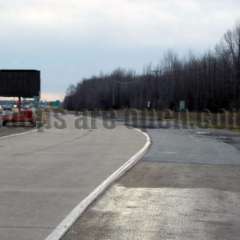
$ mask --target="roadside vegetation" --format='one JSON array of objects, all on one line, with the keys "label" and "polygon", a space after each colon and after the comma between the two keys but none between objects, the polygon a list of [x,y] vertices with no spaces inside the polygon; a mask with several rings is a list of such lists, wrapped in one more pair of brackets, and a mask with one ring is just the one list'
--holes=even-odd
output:
[{"label": "roadside vegetation", "polygon": [[109,74],[101,74],[88,79],[84,79],[75,86],[71,85],[68,90],[64,102],[64,108],[69,110],[98,109],[104,110],[129,108],[142,109],[146,108],[157,109],[169,109],[179,111],[179,102],[184,101],[187,110],[192,111],[203,111],[207,109],[214,112],[224,111],[222,109],[233,110],[237,110],[240,106],[240,23],[232,30],[227,31],[224,35],[220,43],[216,45],[215,49],[208,52],[202,56],[197,56],[191,55],[187,58],[179,59],[177,54],[169,51],[165,56],[161,64],[155,67],[149,66],[144,69],[142,74],[137,74],[133,71],[127,71],[123,69],[118,69]]}]

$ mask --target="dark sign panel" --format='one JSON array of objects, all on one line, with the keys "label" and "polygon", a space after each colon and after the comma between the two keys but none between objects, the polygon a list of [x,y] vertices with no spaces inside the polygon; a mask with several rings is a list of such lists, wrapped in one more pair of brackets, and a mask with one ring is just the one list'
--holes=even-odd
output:
[{"label": "dark sign panel", "polygon": [[22,97],[29,98],[36,97],[40,95],[40,71],[34,70],[0,70],[0,96],[5,97]]}]

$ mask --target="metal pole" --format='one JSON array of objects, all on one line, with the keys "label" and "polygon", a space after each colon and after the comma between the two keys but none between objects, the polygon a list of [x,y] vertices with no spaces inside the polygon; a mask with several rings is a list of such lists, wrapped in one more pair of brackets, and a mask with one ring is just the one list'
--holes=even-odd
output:
[{"label": "metal pole", "polygon": [[19,113],[21,112],[21,108],[22,102],[21,101],[21,97],[19,95],[18,100],[18,104],[17,105]]}]

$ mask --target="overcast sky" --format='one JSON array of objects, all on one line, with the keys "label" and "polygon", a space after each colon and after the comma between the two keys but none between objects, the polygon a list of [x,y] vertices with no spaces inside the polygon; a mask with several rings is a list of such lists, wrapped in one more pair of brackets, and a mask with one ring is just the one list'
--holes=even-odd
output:
[{"label": "overcast sky", "polygon": [[66,89],[70,83],[75,83],[86,77],[97,74],[101,71],[108,72],[118,67],[123,67],[140,71],[145,64],[159,62],[163,53],[172,48],[181,55],[187,55],[190,49],[197,54],[206,51],[217,43],[226,30],[233,27],[240,18],[240,0],[234,0],[7,0],[0,0],[0,43],[1,49],[0,68],[30,68],[42,70],[42,91],[45,98],[58,98],[64,95]]}]

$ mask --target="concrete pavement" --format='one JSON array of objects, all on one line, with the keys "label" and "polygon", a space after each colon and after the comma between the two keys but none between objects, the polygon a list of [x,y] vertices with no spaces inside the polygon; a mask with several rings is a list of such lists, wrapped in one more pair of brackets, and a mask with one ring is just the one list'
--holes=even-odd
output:
[{"label": "concrete pavement", "polygon": [[72,228],[62,240],[90,240],[94,239],[103,240],[137,240],[141,239],[148,240],[190,240],[194,239],[201,240],[238,240],[240,233],[240,175],[239,134],[227,132],[204,130],[151,129],[147,132],[152,136],[153,145],[149,152],[141,162],[109,189],[110,190],[92,206],[87,211]]},{"label": "concrete pavement", "polygon": [[46,129],[42,132],[29,133],[24,135],[0,139],[0,239],[3,240],[40,240],[45,239],[48,235],[79,202],[83,199],[111,174],[124,163],[142,147],[145,143],[145,137],[140,133],[122,126],[118,126],[112,130],[104,129],[98,120],[98,129],[88,129],[82,130],[76,129],[74,125],[75,117],[68,115],[63,118],[67,124],[67,128],[63,129],[55,129],[57,128]]}]

